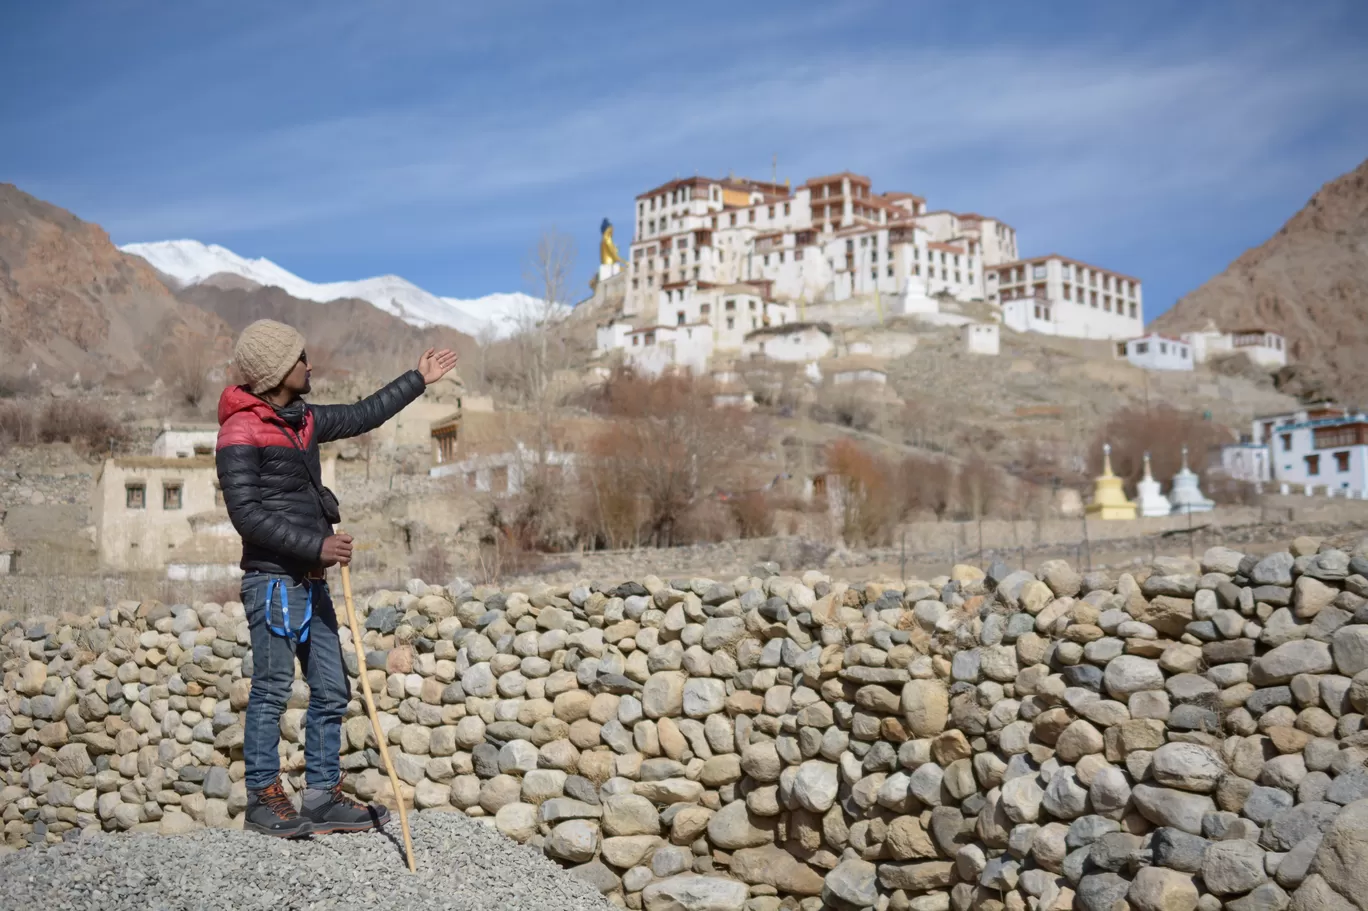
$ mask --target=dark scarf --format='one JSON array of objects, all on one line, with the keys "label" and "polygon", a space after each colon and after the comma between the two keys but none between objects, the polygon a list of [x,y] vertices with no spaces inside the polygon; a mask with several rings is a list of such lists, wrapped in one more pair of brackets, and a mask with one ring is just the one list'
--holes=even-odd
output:
[{"label": "dark scarf", "polygon": [[306,418],[306,402],[301,398],[297,397],[285,406],[270,405],[276,414],[290,427],[297,431],[301,430],[304,426]]}]

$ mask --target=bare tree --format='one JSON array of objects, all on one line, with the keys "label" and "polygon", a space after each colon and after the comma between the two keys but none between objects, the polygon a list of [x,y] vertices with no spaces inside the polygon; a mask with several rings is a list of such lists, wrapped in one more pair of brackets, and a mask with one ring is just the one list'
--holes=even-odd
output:
[{"label": "bare tree", "polygon": [[161,359],[163,373],[169,386],[174,390],[173,394],[192,407],[198,408],[210,390],[212,375],[219,366],[215,341],[204,334],[188,333],[170,339],[162,346]]},{"label": "bare tree", "polygon": [[564,344],[556,328],[568,309],[569,287],[575,259],[574,243],[570,236],[552,227],[544,230],[530,254],[525,267],[525,281],[538,303],[517,314],[517,345],[522,377],[522,393],[527,403],[541,412],[549,408],[548,396],[554,371],[563,364]]},{"label": "bare tree", "polygon": [[597,538],[622,542],[634,527],[633,539],[668,547],[688,538],[688,520],[712,496],[730,486],[748,486],[744,458],[754,450],[759,434],[748,432],[744,416],[732,409],[714,410],[707,387],[686,376],[666,375],[652,381],[623,371],[608,381],[603,392],[603,411],[615,418],[592,442],[593,466],[586,478],[593,507],[591,518],[598,527]]}]

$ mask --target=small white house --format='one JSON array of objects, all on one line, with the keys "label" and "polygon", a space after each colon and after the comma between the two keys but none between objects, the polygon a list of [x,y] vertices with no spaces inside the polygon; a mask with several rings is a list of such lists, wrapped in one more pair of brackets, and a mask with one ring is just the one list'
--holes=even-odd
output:
[{"label": "small white house", "polygon": [[1280,367],[1287,363],[1286,341],[1283,335],[1259,328],[1222,332],[1210,321],[1203,330],[1183,333],[1181,339],[1192,346],[1195,363],[1204,363],[1212,358],[1235,353],[1244,353],[1254,363],[1268,367]]},{"label": "small white house", "polygon": [[1281,483],[1327,489],[1331,493],[1349,491],[1360,497],[1368,490],[1368,416],[1359,413],[1343,416],[1306,420],[1277,427],[1270,446],[1273,479]]},{"label": "small white house", "polygon": [[846,357],[829,359],[819,365],[823,374],[835,386],[859,384],[868,384],[882,386],[887,384],[887,374],[881,360],[868,355],[851,355]]},{"label": "small white house", "polygon": [[996,356],[1000,351],[1000,334],[999,325],[995,322],[988,323],[970,323],[962,326],[961,333],[966,353],[983,355]]},{"label": "small white house", "polygon": [[746,385],[738,381],[716,383],[713,393],[713,403],[716,408],[738,408],[744,410],[751,410],[756,406],[753,394]]},{"label": "small white house", "polygon": [[1223,446],[1221,450],[1221,463],[1224,473],[1232,479],[1252,483],[1269,483],[1272,479],[1269,455],[1269,448],[1265,443],[1242,442]]},{"label": "small white house", "polygon": [[216,446],[218,426],[213,424],[173,424],[168,422],[163,424],[163,428],[154,441],[152,447],[152,456],[159,458],[191,458],[197,456],[213,456]]},{"label": "small white house", "polygon": [[746,357],[761,356],[777,361],[792,363],[808,363],[819,360],[832,352],[834,345],[831,338],[832,331],[828,323],[794,322],[782,325],[773,325],[752,331],[744,339],[741,352]]},{"label": "small white house", "polygon": [[1254,363],[1267,367],[1280,367],[1287,364],[1286,340],[1281,334],[1257,328],[1252,329],[1238,330],[1231,333],[1231,342],[1232,350],[1244,354]]},{"label": "small white house", "polygon": [[1152,370],[1194,370],[1193,347],[1186,342],[1156,333],[1150,333],[1143,336],[1117,343],[1117,357],[1123,357],[1135,366]]}]

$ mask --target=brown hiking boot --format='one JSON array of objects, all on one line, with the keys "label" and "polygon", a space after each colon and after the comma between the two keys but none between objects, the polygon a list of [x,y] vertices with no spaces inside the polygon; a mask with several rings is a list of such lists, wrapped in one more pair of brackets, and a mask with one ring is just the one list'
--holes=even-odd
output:
[{"label": "brown hiking boot", "polygon": [[299,815],[277,779],[274,783],[263,789],[249,791],[244,826],[246,830],[281,838],[300,838],[312,834],[313,828],[309,820]]}]

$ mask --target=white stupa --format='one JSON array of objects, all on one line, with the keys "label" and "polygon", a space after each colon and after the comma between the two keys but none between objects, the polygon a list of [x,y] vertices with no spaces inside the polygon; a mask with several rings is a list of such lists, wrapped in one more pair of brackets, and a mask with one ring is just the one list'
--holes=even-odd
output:
[{"label": "white stupa", "polygon": [[1161,484],[1152,477],[1150,458],[1150,453],[1144,452],[1144,476],[1137,484],[1137,498],[1141,516],[1146,517],[1157,517],[1170,515],[1173,510],[1172,503],[1161,493]]},{"label": "white stupa", "polygon": [[1203,495],[1200,489],[1198,475],[1189,469],[1187,459],[1188,447],[1182,446],[1182,469],[1173,477],[1169,496],[1173,514],[1181,514],[1211,511],[1214,507],[1214,502]]}]

